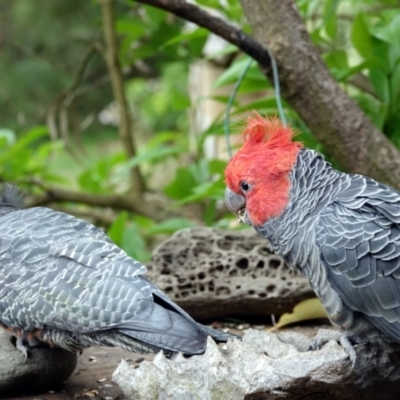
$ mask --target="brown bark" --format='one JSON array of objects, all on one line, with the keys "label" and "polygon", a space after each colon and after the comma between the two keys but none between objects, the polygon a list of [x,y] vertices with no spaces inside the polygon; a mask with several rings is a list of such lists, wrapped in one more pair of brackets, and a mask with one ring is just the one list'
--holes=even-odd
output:
[{"label": "brown bark", "polygon": [[279,69],[282,95],[298,113],[315,135],[326,147],[328,152],[349,172],[366,174],[400,189],[400,154],[395,146],[376,128],[359,107],[340,87],[330,74],[324,62],[312,42],[293,0],[241,0],[242,7],[253,30],[254,36],[260,43],[270,48],[275,56]]}]

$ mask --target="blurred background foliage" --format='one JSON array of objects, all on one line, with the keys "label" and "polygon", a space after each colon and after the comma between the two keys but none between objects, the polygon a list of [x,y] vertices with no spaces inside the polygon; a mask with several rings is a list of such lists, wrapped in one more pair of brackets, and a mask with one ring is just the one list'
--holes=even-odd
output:
[{"label": "blurred background foliage", "polygon": [[[227,159],[225,150],[211,151],[206,144],[223,140],[223,112],[233,86],[249,59],[227,43],[219,42],[206,31],[160,10],[130,1],[116,1],[114,5],[113,28],[118,41],[118,58],[131,119],[136,155],[129,157],[119,132],[120,110],[110,83],[112,73],[105,62],[104,18],[98,1],[30,0],[0,0],[0,180],[18,184],[24,189],[30,204],[42,204],[76,214],[104,227],[113,240],[133,256],[144,261],[149,260],[151,247],[160,239],[180,228],[201,225],[233,227],[234,219],[223,206],[223,172]],[[310,34],[333,76],[371,119],[396,145],[400,147],[400,2],[393,0],[296,0]],[[239,132],[241,119],[253,109],[262,114],[277,114],[273,88],[254,62],[242,84],[232,110],[231,132]],[[239,2],[232,0],[197,0],[198,4],[210,9],[248,31]],[[191,82],[194,64],[218,70],[206,95],[198,95]],[[291,124],[301,131],[298,137],[309,147],[326,152],[293,110],[285,103],[285,111]],[[208,124],[199,124],[194,116],[203,103],[211,100],[219,106]],[[130,172],[133,168],[138,170],[144,183],[143,188],[133,187]],[[155,206],[146,210],[130,205],[130,200]],[[339,166],[341,160],[331,160]]]}]

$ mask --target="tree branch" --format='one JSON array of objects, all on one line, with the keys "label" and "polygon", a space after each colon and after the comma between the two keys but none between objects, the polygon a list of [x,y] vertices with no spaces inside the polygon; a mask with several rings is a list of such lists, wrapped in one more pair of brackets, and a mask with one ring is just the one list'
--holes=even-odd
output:
[{"label": "tree branch", "polygon": [[80,209],[75,207],[66,207],[55,204],[51,208],[58,211],[73,215],[79,218],[82,218],[89,221],[97,226],[101,226],[107,228],[114,222],[118,215],[110,209],[102,210],[91,208]]},{"label": "tree branch", "polygon": [[40,185],[36,182],[40,186],[44,193],[36,196],[27,201],[27,207],[31,207],[47,205],[54,202],[71,202],[80,203],[92,206],[104,207],[108,207],[120,210],[126,210],[130,212],[142,214],[156,219],[161,210],[156,208],[153,204],[148,202],[138,201],[133,197],[114,195],[101,195],[70,190],[66,190],[59,187],[51,187],[43,185]]},{"label": "tree branch", "polygon": [[[104,37],[106,47],[104,54],[111,80],[114,96],[120,107],[120,115],[119,132],[128,160],[136,155],[136,149],[132,134],[132,122],[125,94],[124,87],[123,76],[118,56],[118,49],[114,23],[114,0],[99,0],[102,13]],[[144,183],[138,166],[131,168],[131,176],[133,189],[132,191],[137,199],[142,200],[142,195],[145,189]]]},{"label": "tree branch", "polygon": [[256,41],[237,28],[199,7],[184,0],[137,0],[138,2],[154,6],[174,14],[199,25],[220,36],[236,46],[256,60],[266,75],[271,78],[270,58],[264,44],[272,50],[279,68],[282,96],[294,108],[321,143],[325,145],[331,155],[349,172],[366,174],[400,189],[400,153],[384,134],[377,129],[352,99],[348,97],[331,75],[312,42],[293,0],[241,0],[242,7],[253,30]]}]

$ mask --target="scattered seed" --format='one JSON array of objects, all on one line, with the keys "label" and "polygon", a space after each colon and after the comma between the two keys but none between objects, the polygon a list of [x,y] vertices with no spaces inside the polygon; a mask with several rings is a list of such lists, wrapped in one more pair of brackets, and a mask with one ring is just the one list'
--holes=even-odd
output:
[{"label": "scattered seed", "polygon": [[100,378],[102,379],[98,379],[97,382],[101,383],[106,381],[106,378]]}]

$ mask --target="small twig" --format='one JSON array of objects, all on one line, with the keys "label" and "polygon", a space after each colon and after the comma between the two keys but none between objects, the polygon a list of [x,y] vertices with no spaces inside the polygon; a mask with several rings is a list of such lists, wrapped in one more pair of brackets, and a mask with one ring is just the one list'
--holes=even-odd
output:
[{"label": "small twig", "polygon": [[64,202],[69,202],[80,203],[92,206],[107,207],[119,210],[126,210],[130,212],[142,214],[156,219],[157,215],[163,210],[157,210],[153,204],[148,202],[137,202],[134,197],[115,195],[101,195],[64,189],[60,187],[48,186],[43,183],[39,185],[45,193],[33,197],[27,201],[27,207],[31,207],[47,205],[51,203]]},{"label": "small twig", "polygon": [[[114,0],[99,0],[102,14],[105,45],[104,55],[110,75],[112,88],[115,98],[119,105],[120,111],[119,133],[128,159],[134,157],[137,153],[133,139],[132,130],[132,122],[125,94],[124,86],[123,75],[118,56],[118,49],[115,28],[114,5]],[[132,192],[135,193],[135,197],[141,201],[145,186],[138,166],[131,169],[131,175],[133,188]]]},{"label": "small twig", "polygon": [[[49,128],[50,136],[54,141],[60,136],[57,121],[57,112],[62,108],[68,108],[72,101],[75,96],[71,96],[77,89],[80,85],[83,79],[86,68],[90,61],[93,55],[97,50],[95,46],[91,46],[86,53],[74,75],[73,83],[68,87],[65,91],[61,93],[51,106],[48,108],[47,117],[47,124]],[[63,125],[64,123],[63,131],[65,131],[65,124],[66,122],[64,117]],[[65,104],[64,102],[68,99],[68,100]]]}]

